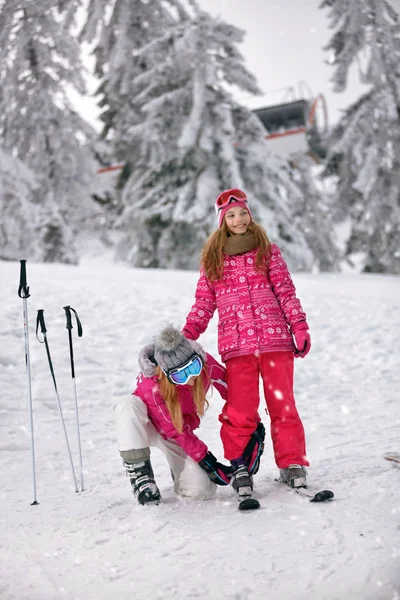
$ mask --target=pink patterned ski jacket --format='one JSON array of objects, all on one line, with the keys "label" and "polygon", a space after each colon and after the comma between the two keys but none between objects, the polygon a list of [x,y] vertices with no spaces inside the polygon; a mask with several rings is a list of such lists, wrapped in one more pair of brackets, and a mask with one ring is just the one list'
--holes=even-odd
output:
[{"label": "pink patterned ski jacket", "polygon": [[[171,416],[165,402],[160,393],[158,380],[155,374],[155,365],[151,360],[151,350],[149,350],[148,357],[142,355],[141,361],[142,371],[137,378],[137,386],[133,394],[139,397],[146,404],[149,418],[157,430],[164,439],[173,439],[194,461],[198,462],[204,457],[208,450],[207,445],[192,432],[200,426],[200,420],[193,400],[192,389],[190,385],[177,385],[178,398],[181,405],[183,420],[183,430],[180,434],[172,422]],[[225,368],[216,361],[210,354],[206,353],[206,363],[202,373],[205,390],[206,392],[212,384],[225,400],[227,399],[227,385],[225,379]]]},{"label": "pink patterned ski jacket", "polygon": [[195,302],[187,318],[183,331],[187,338],[195,340],[205,331],[217,307],[219,316],[218,331],[218,350],[223,361],[237,356],[275,351],[295,351],[295,346],[291,334],[300,329],[308,329],[305,313],[296,295],[296,291],[287,266],[277,245],[272,243],[270,260],[266,275],[255,269],[256,249],[248,252],[232,256],[224,255],[224,268],[222,280],[210,282],[202,269],[195,294]]}]

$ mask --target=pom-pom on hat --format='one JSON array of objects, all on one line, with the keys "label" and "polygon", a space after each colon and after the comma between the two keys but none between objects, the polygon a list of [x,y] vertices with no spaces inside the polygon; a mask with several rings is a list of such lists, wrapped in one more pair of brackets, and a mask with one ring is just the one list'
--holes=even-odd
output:
[{"label": "pom-pom on hat", "polygon": [[252,218],[251,212],[248,205],[248,200],[246,195],[243,191],[238,188],[233,188],[221,192],[217,198],[215,205],[215,208],[218,220],[218,229],[222,226],[225,214],[231,207],[239,206],[246,209]]},{"label": "pom-pom on hat", "polygon": [[188,339],[179,331],[171,325],[162,330],[155,341],[154,350],[154,358],[157,363],[164,372],[181,366],[196,354],[200,355],[204,362],[206,357],[203,349],[198,343]]}]

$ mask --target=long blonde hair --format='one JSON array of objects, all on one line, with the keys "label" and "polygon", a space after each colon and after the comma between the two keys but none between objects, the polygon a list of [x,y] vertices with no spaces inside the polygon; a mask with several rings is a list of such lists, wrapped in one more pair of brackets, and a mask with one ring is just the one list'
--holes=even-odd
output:
[{"label": "long blonde hair", "polygon": [[[201,265],[203,268],[206,276],[210,281],[221,280],[223,273],[223,260],[225,243],[228,236],[229,230],[224,219],[222,226],[210,235],[202,250],[201,257]],[[271,244],[264,228],[253,222],[249,223],[248,231],[255,236],[257,249],[256,260],[256,269],[262,272],[266,270],[270,252]]]},{"label": "long blonde hair", "polygon": [[[171,416],[172,422],[176,429],[181,433],[183,429],[183,420],[181,406],[178,397],[177,390],[177,386],[171,383],[163,371],[157,365],[156,374],[159,380],[160,393],[166,404],[168,410]],[[206,398],[202,374],[195,378],[193,388],[193,400],[196,407],[197,414],[202,417],[207,409],[209,404]]]}]

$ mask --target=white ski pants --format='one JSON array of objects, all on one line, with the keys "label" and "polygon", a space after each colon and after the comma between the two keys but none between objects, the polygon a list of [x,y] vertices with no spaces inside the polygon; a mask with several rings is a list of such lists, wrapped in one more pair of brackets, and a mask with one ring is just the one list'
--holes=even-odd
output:
[{"label": "white ski pants", "polygon": [[167,440],[162,438],[148,417],[146,405],[140,398],[134,395],[120,397],[114,404],[114,415],[117,437],[118,448],[119,452],[150,447],[157,447],[165,454],[174,478],[174,492],[178,495],[199,500],[206,500],[212,498],[216,492],[216,485],[211,481],[206,473],[192,458],[188,456],[182,448],[171,439]]}]

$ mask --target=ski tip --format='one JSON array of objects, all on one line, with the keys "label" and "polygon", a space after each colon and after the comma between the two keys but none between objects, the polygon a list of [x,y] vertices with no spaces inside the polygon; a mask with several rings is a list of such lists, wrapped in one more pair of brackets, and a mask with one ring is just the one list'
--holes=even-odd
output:
[{"label": "ski tip", "polygon": [[240,501],[238,506],[239,510],[252,510],[260,508],[260,504],[259,501],[253,498],[246,498]]},{"label": "ski tip", "polygon": [[330,490],[323,490],[315,494],[313,498],[311,498],[310,502],[322,502],[332,500],[334,497],[334,493]]},{"label": "ski tip", "polygon": [[386,453],[384,454],[384,458],[389,461],[391,461],[395,463],[400,464],[400,453],[396,452],[391,452],[393,453]]}]

